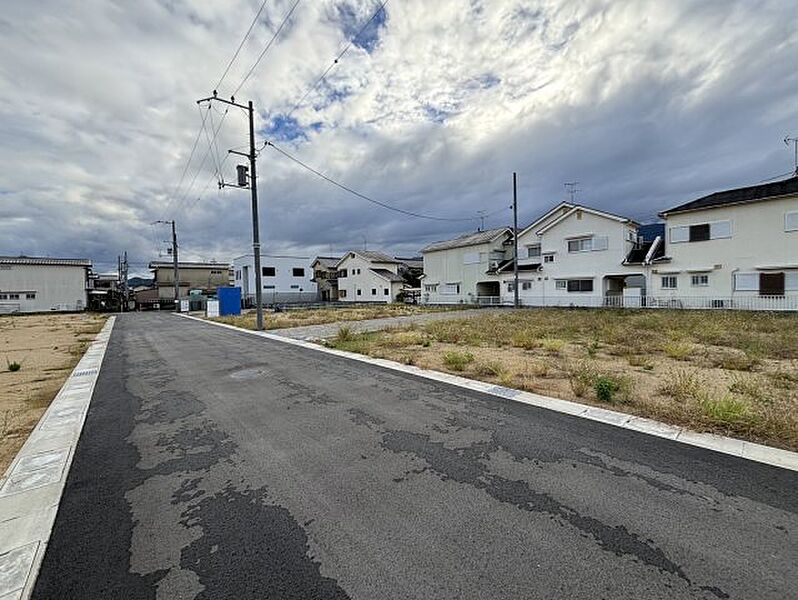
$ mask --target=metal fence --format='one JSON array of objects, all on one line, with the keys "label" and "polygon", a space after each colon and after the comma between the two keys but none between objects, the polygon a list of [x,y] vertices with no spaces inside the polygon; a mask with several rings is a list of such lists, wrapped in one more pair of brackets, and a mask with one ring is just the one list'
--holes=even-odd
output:
[{"label": "metal fence", "polygon": [[[784,311],[798,311],[798,296],[707,296],[646,296],[626,297],[617,295],[609,296],[588,296],[576,297],[572,296],[541,296],[537,297],[521,296],[519,300],[523,307],[570,307],[603,308],[660,309],[712,310]],[[479,306],[513,306],[512,297],[480,296],[476,299]]]}]

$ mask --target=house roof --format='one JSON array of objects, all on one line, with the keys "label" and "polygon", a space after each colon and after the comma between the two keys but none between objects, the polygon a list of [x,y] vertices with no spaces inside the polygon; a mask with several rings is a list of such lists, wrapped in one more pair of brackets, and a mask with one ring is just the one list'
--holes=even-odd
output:
[{"label": "house roof", "polygon": [[[184,262],[180,261],[178,264],[178,269],[229,269],[231,266],[225,263],[201,262]],[[173,261],[153,261],[149,263],[148,269],[153,270],[161,268],[173,268]]]},{"label": "house roof", "polygon": [[414,257],[408,258],[400,257],[396,257],[396,260],[399,261],[405,265],[410,268],[414,268],[421,269],[423,268],[423,257]]},{"label": "house roof", "polygon": [[391,282],[403,282],[404,280],[402,277],[394,273],[387,269],[377,268],[370,268],[369,270],[375,274]]},{"label": "house roof", "polygon": [[89,259],[81,258],[65,258],[43,257],[32,257],[21,255],[19,256],[0,256],[0,264],[36,265],[57,266],[66,266],[91,267],[93,262]]},{"label": "house roof", "polygon": [[510,228],[504,228],[492,229],[464,234],[456,238],[432,243],[421,250],[422,253],[432,252],[488,243],[506,233],[511,233]]},{"label": "house roof", "polygon": [[517,232],[519,237],[524,234],[528,231],[535,228],[543,221],[550,216],[555,212],[563,208],[571,209],[574,205],[571,203],[563,201],[559,203],[547,211],[530,224]]},{"label": "house roof", "polygon": [[622,216],[581,205],[573,205],[571,209],[539,230],[537,233],[540,234],[550,229],[577,212],[581,211],[596,215],[623,223],[635,223],[630,219]]},{"label": "house roof", "polygon": [[787,179],[774,182],[716,192],[670,209],[660,213],[661,218],[672,214],[736,204],[755,202],[798,193],[798,174]]},{"label": "house roof", "polygon": [[311,264],[311,266],[318,264],[327,269],[334,268],[341,259],[340,257],[329,257],[317,256]]},{"label": "house roof", "polygon": [[377,251],[350,251],[340,258],[336,264],[338,267],[342,262],[353,254],[365,259],[370,262],[377,263],[399,264],[401,261],[391,257],[384,253]]}]

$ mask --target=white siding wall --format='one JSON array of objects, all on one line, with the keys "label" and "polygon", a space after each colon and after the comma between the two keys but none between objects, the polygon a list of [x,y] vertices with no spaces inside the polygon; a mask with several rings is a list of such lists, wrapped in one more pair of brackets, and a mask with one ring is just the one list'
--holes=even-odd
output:
[{"label": "white siding wall", "polygon": [[[657,265],[652,270],[651,294],[665,296],[717,298],[758,296],[759,273],[780,271],[785,273],[788,289],[791,282],[798,282],[798,230],[791,230],[791,215],[798,212],[798,197],[793,197],[703,210],[669,216],[666,223],[667,255],[673,259],[670,263]],[[689,225],[711,223],[712,237],[726,233],[722,230],[728,225],[730,236],[703,241],[672,242],[671,232],[679,239]],[[677,289],[662,288],[664,276],[676,278]],[[692,275],[708,275],[707,285],[692,285]],[[749,283],[744,290],[734,290],[734,275],[739,273],[740,283]],[[784,290],[786,296],[798,296],[798,288]]]},{"label": "white siding wall", "polygon": [[[338,266],[339,271],[345,269],[347,273],[346,277],[338,277],[339,302],[379,302],[386,303],[396,301],[397,295],[403,288],[402,284],[392,284],[386,279],[370,271],[371,268],[388,270],[398,275],[398,263],[381,263],[368,261],[356,254],[353,256],[350,252]],[[388,290],[387,295],[384,290]]]},{"label": "white siding wall", "polygon": [[[84,310],[87,302],[86,279],[86,267],[45,265],[0,265],[0,312],[34,312],[58,310],[65,311]],[[34,294],[34,298],[28,298],[27,294]],[[18,299],[10,296],[20,295]]]},{"label": "white siding wall", "polygon": [[[499,277],[486,274],[492,260],[505,258],[505,249],[501,243],[505,236],[501,236],[497,242],[423,253],[424,277],[421,281],[423,303],[476,303],[477,291],[477,282],[499,282]],[[511,249],[506,257],[512,257]]]},{"label": "white siding wall", "polygon": [[[306,257],[279,256],[261,255],[261,268],[271,267],[275,268],[275,275],[262,275],[263,299],[264,303],[299,301],[315,301],[317,293],[317,284],[312,280],[313,274],[311,267],[312,258]],[[242,295],[247,290],[250,296],[255,296],[255,280],[254,259],[253,255],[244,255],[233,260],[234,281],[236,286],[242,287]],[[304,268],[304,274],[300,276],[294,275],[293,268]],[[243,279],[246,274],[248,280],[245,284]]]}]

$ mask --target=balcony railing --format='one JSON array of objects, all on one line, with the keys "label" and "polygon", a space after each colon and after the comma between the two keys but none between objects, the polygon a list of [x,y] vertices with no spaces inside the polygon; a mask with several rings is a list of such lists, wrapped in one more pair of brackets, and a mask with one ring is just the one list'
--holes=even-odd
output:
[{"label": "balcony railing", "polygon": [[[626,296],[614,295],[608,296],[575,294],[552,296],[520,296],[520,305],[526,307],[571,307],[604,308],[659,309],[777,311],[798,311],[798,296]],[[476,303],[482,306],[513,306],[513,296],[498,297],[494,296],[477,296]]]}]

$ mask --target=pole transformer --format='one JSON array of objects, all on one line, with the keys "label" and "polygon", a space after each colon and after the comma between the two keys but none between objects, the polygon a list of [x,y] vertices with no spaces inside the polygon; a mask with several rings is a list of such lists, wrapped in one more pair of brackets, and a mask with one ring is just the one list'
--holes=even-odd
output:
[{"label": "pole transformer", "polygon": [[[227,100],[219,97],[214,89],[213,96],[197,100],[198,105],[204,102],[218,101],[247,111],[248,115],[249,135],[249,154],[244,153],[229,149],[229,153],[243,156],[249,159],[250,172],[249,183],[249,188],[251,192],[252,211],[253,246],[255,277],[256,328],[259,332],[263,329],[262,281],[259,224],[256,165],[256,157],[254,123],[254,109],[253,102],[249,101],[247,105],[236,103],[234,96]],[[235,186],[241,188],[245,187],[239,171],[239,185]],[[232,185],[219,181],[220,187]]]}]

